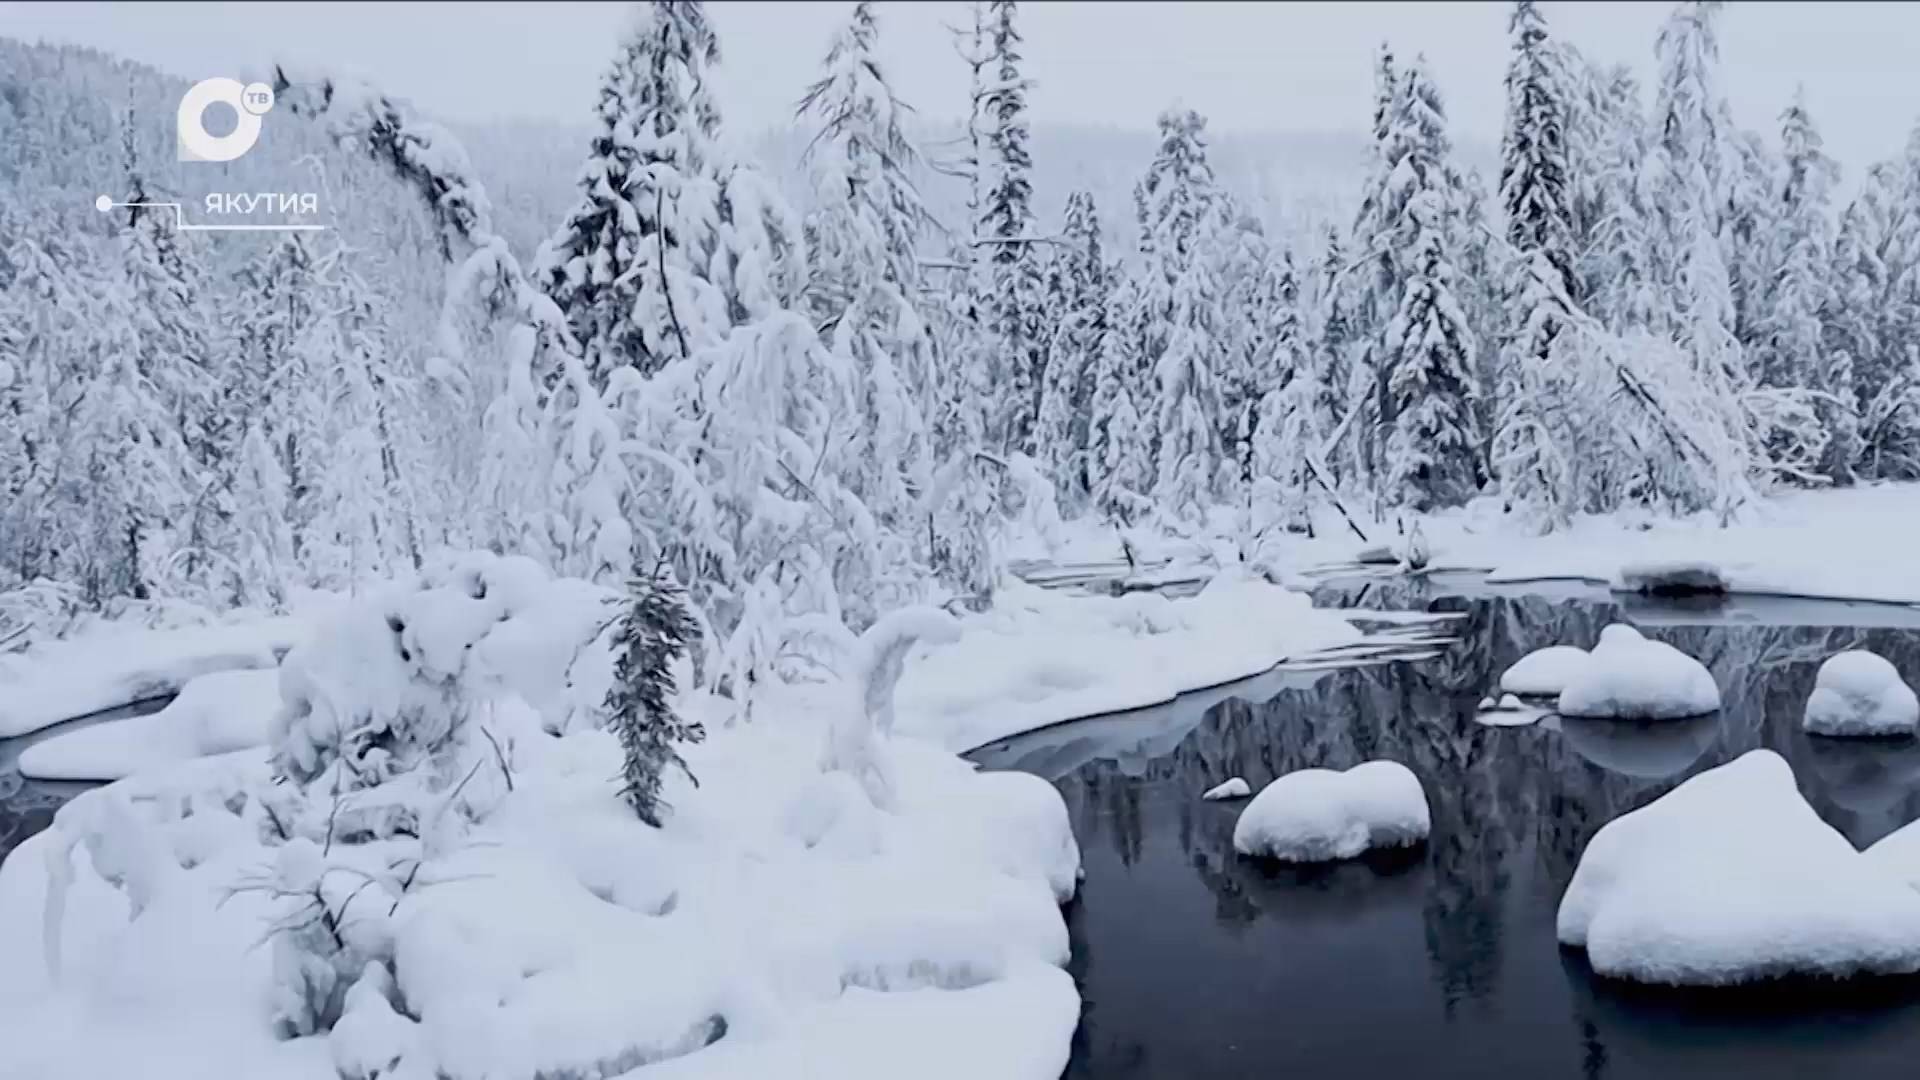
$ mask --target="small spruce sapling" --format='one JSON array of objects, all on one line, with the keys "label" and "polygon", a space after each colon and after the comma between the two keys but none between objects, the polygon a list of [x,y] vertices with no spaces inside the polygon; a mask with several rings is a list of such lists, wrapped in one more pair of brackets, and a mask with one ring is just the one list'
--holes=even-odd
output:
[{"label": "small spruce sapling", "polygon": [[637,565],[629,587],[629,603],[615,630],[616,659],[613,684],[605,700],[610,722],[624,747],[624,794],[641,820],[657,828],[662,824],[661,786],[668,766],[677,767],[694,779],[676,745],[701,742],[706,734],[701,723],[684,721],[670,708],[669,699],[676,689],[671,664],[686,651],[689,637],[697,632],[679,584],[659,568],[647,572]]}]

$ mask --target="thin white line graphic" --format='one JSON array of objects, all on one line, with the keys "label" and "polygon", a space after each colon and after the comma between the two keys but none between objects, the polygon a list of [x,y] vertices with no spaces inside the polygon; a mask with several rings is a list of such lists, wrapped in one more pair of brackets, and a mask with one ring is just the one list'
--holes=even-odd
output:
[{"label": "thin white line graphic", "polygon": [[331,227],[319,224],[191,224],[186,221],[181,204],[176,202],[118,202],[103,194],[95,202],[96,208],[102,212],[115,208],[143,207],[148,208],[171,208],[174,212],[177,229],[181,231],[224,231],[247,232],[272,231],[322,231]]}]

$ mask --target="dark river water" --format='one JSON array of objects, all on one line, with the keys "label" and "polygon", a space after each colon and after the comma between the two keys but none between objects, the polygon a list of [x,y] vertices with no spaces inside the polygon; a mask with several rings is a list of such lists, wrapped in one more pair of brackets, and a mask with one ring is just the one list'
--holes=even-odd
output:
[{"label": "dark river water", "polygon": [[[1580,588],[1560,597],[1451,595],[1446,585],[1397,583],[1329,590],[1321,600],[1461,612],[1456,642],[1435,659],[1309,673],[1281,673],[1149,711],[1071,724],[990,745],[972,755],[988,767],[1028,769],[1055,782],[1066,797],[1087,875],[1067,915],[1084,1010],[1067,1076],[1089,1078],[1424,1077],[1920,1077],[1920,987],[1909,981],[1713,993],[1649,992],[1593,976],[1582,955],[1556,945],[1555,908],[1585,845],[1602,824],[1659,796],[1687,777],[1760,745],[1791,761],[1804,794],[1823,818],[1861,847],[1920,816],[1920,747],[1912,741],[1822,741],[1799,732],[1800,713],[1820,661],[1842,648],[1867,647],[1892,660],[1911,681],[1920,675],[1920,614],[1894,607],[1749,601],[1721,608],[1627,607]],[[1373,757],[1402,761],[1423,780],[1434,817],[1430,844],[1398,855],[1312,869],[1286,869],[1237,857],[1230,838],[1241,803],[1205,804],[1198,793],[1235,774],[1258,788],[1282,773],[1312,766],[1343,768]],[[1518,656],[1549,643],[1591,646],[1605,624],[1620,618],[1704,661],[1722,687],[1724,710],[1707,719],[1656,726],[1552,719],[1534,727],[1492,728],[1475,722],[1476,704]]]}]

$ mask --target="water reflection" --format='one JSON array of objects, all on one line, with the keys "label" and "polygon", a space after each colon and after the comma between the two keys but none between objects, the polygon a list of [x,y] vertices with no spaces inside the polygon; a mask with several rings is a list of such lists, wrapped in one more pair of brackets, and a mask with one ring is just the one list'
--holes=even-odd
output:
[{"label": "water reflection", "polygon": [[[1444,595],[1442,590],[1385,595],[1375,583],[1364,600],[1461,611],[1460,643],[1432,661],[1272,678],[1242,699],[1187,703],[1094,726],[1077,725],[989,747],[978,756],[995,767],[1024,767],[1057,780],[1088,863],[1083,898],[1069,913],[1086,1010],[1070,1077],[1237,1077],[1292,1068],[1303,1075],[1376,1075],[1407,1070],[1426,1076],[1794,1076],[1813,1071],[1906,1077],[1920,1051],[1920,992],[1886,991],[1866,999],[1740,1012],[1682,994],[1654,1002],[1593,978],[1581,957],[1555,944],[1554,909],[1586,843],[1605,821],[1654,799],[1689,776],[1764,744],[1788,757],[1814,809],[1861,847],[1920,815],[1920,747],[1911,740],[1836,743],[1806,738],[1797,726],[1819,662],[1842,648],[1872,648],[1913,678],[1920,675],[1920,618],[1901,626],[1801,626],[1742,620],[1738,605],[1692,623],[1668,608],[1654,621],[1605,601]],[[1319,869],[1278,869],[1238,858],[1230,841],[1238,804],[1204,804],[1198,793],[1234,774],[1259,787],[1281,773],[1311,766],[1344,768],[1376,756],[1402,761],[1423,780],[1434,817],[1430,844],[1396,856]],[[1556,727],[1488,728],[1472,720],[1476,705],[1508,664],[1545,643],[1592,646],[1605,624],[1623,617],[1708,664],[1723,691],[1722,713],[1673,724],[1562,720]]]}]

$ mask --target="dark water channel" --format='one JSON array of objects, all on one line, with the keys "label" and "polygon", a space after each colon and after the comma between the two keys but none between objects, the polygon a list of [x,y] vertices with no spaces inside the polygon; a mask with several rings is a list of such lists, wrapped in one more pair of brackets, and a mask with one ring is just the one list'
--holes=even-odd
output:
[{"label": "dark water channel", "polygon": [[0,740],[0,861],[25,840],[49,827],[58,808],[79,793],[97,785],[89,782],[53,782],[33,780],[22,776],[17,765],[20,753],[39,741],[95,724],[149,714],[162,708],[171,698],[158,698],[110,710],[64,723],[26,736]]},{"label": "dark water channel", "polygon": [[[1842,984],[1761,992],[1652,994],[1594,976],[1580,954],[1561,950],[1553,933],[1557,903],[1586,843],[1604,822],[1654,799],[1687,777],[1762,745],[1788,758],[1812,807],[1860,847],[1920,816],[1920,747],[1912,741],[1833,742],[1803,736],[1799,716],[1819,662],[1841,648],[1869,647],[1920,682],[1920,613],[1892,607],[1774,602],[1620,607],[1603,593],[1573,588],[1557,596],[1490,594],[1404,581],[1326,589],[1321,601],[1463,612],[1458,642],[1433,659],[1309,673],[1283,673],[1158,709],[1072,724],[991,745],[973,755],[989,767],[1026,769],[1054,781],[1065,796],[1083,852],[1087,879],[1067,915],[1084,1007],[1069,1078],[1433,1077],[1913,1077],[1920,1074],[1920,988],[1911,982]],[[1235,774],[1259,788],[1280,773],[1311,766],[1344,767],[1380,756],[1406,763],[1424,782],[1434,818],[1431,843],[1406,854],[1314,869],[1282,869],[1237,857],[1230,838],[1241,803],[1205,804],[1198,793]],[[1475,721],[1476,704],[1519,655],[1550,643],[1592,646],[1605,624],[1622,619],[1704,661],[1722,688],[1724,710],[1703,720],[1657,726],[1552,719],[1533,727],[1489,728]]]}]

